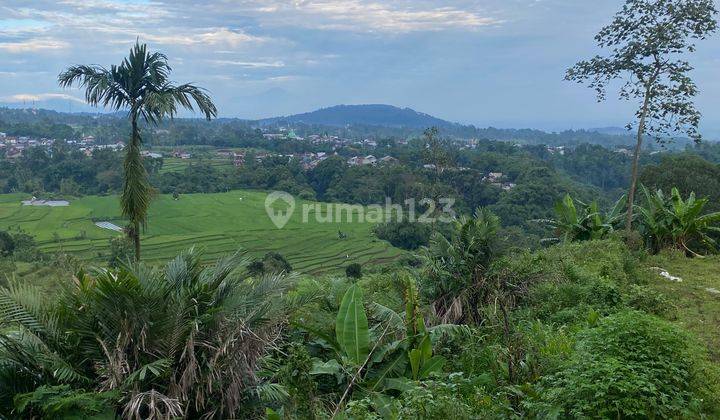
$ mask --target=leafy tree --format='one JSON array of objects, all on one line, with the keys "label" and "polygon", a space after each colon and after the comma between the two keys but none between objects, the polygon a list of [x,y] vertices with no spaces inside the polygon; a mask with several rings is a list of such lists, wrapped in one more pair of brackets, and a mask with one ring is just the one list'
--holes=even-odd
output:
[{"label": "leafy tree", "polygon": [[679,56],[695,51],[695,40],[702,39],[714,32],[717,26],[715,18],[717,12],[713,0],[628,0],[615,16],[611,24],[602,28],[595,38],[600,47],[612,50],[608,56],[596,56],[589,60],[579,62],[567,71],[565,79],[585,83],[597,92],[598,100],[605,100],[607,85],[617,79],[624,81],[619,93],[620,99],[637,100],[641,103],[635,114],[637,132],[628,197],[629,204],[626,217],[626,230],[632,230],[633,205],[638,175],[638,164],[644,134],[652,134],[659,142],[663,136],[672,137],[682,132],[697,141],[701,140],[698,128],[701,114],[694,108],[693,99],[697,92],[697,87],[689,75],[692,65]]},{"label": "leafy tree", "polygon": [[395,221],[378,225],[373,229],[378,238],[386,240],[396,247],[408,250],[414,250],[420,247],[428,244],[432,230],[428,224],[413,222],[406,220],[399,222]]},{"label": "leafy tree", "polygon": [[275,252],[267,252],[262,259],[258,259],[251,262],[248,266],[248,270],[251,275],[258,276],[265,274],[270,274],[289,273],[292,271],[292,267],[285,257],[279,253]]},{"label": "leafy tree", "polygon": [[13,254],[15,247],[15,243],[14,239],[11,234],[5,231],[0,231],[0,256],[8,256]]},{"label": "leafy tree", "polygon": [[643,168],[639,181],[651,191],[659,190],[670,191],[674,186],[684,197],[693,192],[700,198],[708,198],[706,209],[710,211],[720,211],[720,166],[695,155],[689,154],[665,156],[658,165],[648,165]]},{"label": "leafy tree", "polygon": [[76,196],[80,195],[80,187],[74,179],[70,178],[63,178],[60,183],[60,191],[62,195],[67,196]]},{"label": "leafy tree", "polygon": [[205,90],[192,84],[175,85],[168,80],[171,69],[167,62],[167,57],[160,53],[150,53],[146,45],[136,42],[129,55],[120,65],[112,65],[109,69],[99,66],[75,65],[70,67],[58,76],[58,82],[63,87],[69,87],[76,84],[85,89],[85,98],[88,103],[95,106],[102,105],[116,111],[126,109],[131,125],[131,137],[126,149],[124,164],[124,182],[121,197],[121,207],[123,215],[128,218],[132,226],[129,231],[134,241],[136,261],[140,259],[140,229],[145,227],[153,190],[147,179],[148,175],[144,165],[141,153],[141,138],[138,120],[143,119],[146,123],[155,125],[167,117],[173,118],[178,113],[178,107],[193,110],[193,101],[199,110],[208,120],[217,115],[217,109]]},{"label": "leafy tree", "polygon": [[433,126],[434,127],[427,128],[423,133],[423,139],[425,146],[424,159],[427,164],[431,164],[435,166],[435,169],[438,175],[443,172],[444,168],[450,163],[450,157],[442,142],[438,137],[439,132],[438,128]]}]

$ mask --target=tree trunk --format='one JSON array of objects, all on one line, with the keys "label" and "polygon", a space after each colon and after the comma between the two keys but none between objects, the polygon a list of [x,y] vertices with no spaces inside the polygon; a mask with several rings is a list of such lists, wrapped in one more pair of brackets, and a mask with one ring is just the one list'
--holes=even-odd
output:
[{"label": "tree trunk", "polygon": [[[133,238],[135,254],[135,258],[136,262],[140,261],[141,250],[140,239],[140,224],[136,219],[133,223]],[[133,147],[137,147],[139,150],[139,134],[137,122],[137,118],[134,114],[132,117],[132,136],[131,140]]]},{"label": "tree trunk", "polygon": [[140,227],[139,223],[135,222],[134,224],[133,231],[133,238],[135,254],[135,258],[136,262],[140,262],[140,250],[141,252],[140,243]]},{"label": "tree trunk", "polygon": [[633,207],[638,175],[639,157],[641,150],[643,138],[650,97],[650,87],[647,87],[639,122],[637,134],[637,142],[634,151],[632,167],[631,182],[628,194],[628,207],[626,219],[626,233],[630,234],[632,231]]}]

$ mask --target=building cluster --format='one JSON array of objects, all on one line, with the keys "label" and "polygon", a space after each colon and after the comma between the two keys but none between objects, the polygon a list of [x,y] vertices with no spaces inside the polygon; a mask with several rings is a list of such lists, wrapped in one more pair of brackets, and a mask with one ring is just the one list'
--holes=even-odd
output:
[{"label": "building cluster", "polygon": [[[4,155],[6,159],[16,159],[22,156],[23,152],[27,149],[35,147],[50,149],[58,140],[49,138],[35,138],[31,136],[11,136],[0,132],[0,149],[5,151]],[[95,150],[110,150],[117,151],[124,148],[125,144],[120,141],[110,144],[95,144],[95,136],[83,136],[81,139],[64,140],[64,144],[81,152],[90,157]]]},{"label": "building cluster", "polygon": [[397,159],[391,156],[385,156],[381,158],[377,158],[373,155],[368,155],[366,156],[354,156],[347,160],[348,165],[352,166],[371,165],[385,165],[397,163],[398,161]]},{"label": "building cluster", "polygon": [[565,155],[566,147],[564,146],[546,146],[546,150],[551,154]]},{"label": "building cluster", "polygon": [[5,150],[5,157],[8,159],[15,159],[21,157],[24,150],[31,147],[50,147],[54,144],[55,140],[46,138],[34,138],[26,136],[11,136],[4,133],[0,133],[0,150]]},{"label": "building cluster", "polygon": [[508,191],[515,187],[517,185],[514,183],[506,181],[506,178],[502,172],[490,172],[481,179],[484,181],[502,189]]}]

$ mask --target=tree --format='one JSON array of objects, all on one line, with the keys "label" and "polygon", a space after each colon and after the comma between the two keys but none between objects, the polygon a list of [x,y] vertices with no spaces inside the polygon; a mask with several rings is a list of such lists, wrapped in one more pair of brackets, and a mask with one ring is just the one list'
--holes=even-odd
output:
[{"label": "tree", "polygon": [[[596,56],[589,60],[579,62],[567,71],[565,79],[586,84],[596,91],[598,100],[603,101],[606,96],[606,88],[611,81],[620,80],[625,81],[618,94],[621,99],[639,101],[639,107],[635,114],[637,137],[633,158],[626,219],[626,228],[628,232],[632,230],[633,205],[638,175],[638,162],[644,134],[650,134],[660,143],[664,137],[672,137],[683,132],[698,143],[700,139],[698,128],[701,114],[696,110],[692,100],[697,93],[697,87],[688,74],[693,67],[680,55],[695,52],[695,40],[701,40],[716,30],[717,24],[715,17],[717,11],[712,0],[626,0],[625,5],[615,16],[611,24],[602,28],[595,38],[599,47],[611,49],[609,56]],[[628,130],[634,126],[630,122]]]},{"label": "tree", "polygon": [[433,126],[423,131],[423,140],[425,144],[425,148],[424,155],[426,163],[434,165],[437,175],[441,174],[446,166],[449,164],[449,156],[443,145],[442,141],[438,137],[439,131],[437,127]]},{"label": "tree", "polygon": [[699,156],[688,154],[666,156],[659,164],[644,166],[638,181],[652,191],[658,190],[669,191],[675,186],[684,197],[693,192],[700,198],[707,198],[708,202],[706,207],[708,211],[720,211],[720,166],[703,159]]},{"label": "tree", "polygon": [[146,226],[149,206],[153,193],[140,151],[142,141],[138,124],[139,119],[155,125],[166,117],[173,118],[181,107],[193,111],[193,101],[199,110],[208,120],[217,115],[217,110],[211,99],[205,90],[192,84],[175,85],[168,80],[171,69],[164,54],[156,52],[150,54],[146,45],[136,42],[129,55],[120,65],[112,65],[109,69],[94,65],[73,65],[58,76],[58,82],[63,87],[70,87],[75,84],[85,89],[85,100],[93,106],[101,105],[116,111],[127,110],[132,129],[130,140],[126,147],[121,205],[123,216],[128,218],[132,227],[129,232],[134,242],[136,260],[140,260],[140,229]]},{"label": "tree", "polygon": [[11,234],[5,231],[0,231],[0,256],[7,256],[12,255],[15,248],[15,242]]}]

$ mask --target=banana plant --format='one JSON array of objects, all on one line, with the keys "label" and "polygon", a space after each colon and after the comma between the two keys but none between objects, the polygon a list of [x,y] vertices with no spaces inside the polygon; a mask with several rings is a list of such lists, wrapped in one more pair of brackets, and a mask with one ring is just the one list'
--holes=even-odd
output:
[{"label": "banana plant", "polygon": [[[441,356],[433,355],[432,346],[433,338],[442,333],[461,331],[462,327],[443,325],[427,328],[419,308],[418,293],[414,279],[406,277],[405,312],[398,313],[380,304],[372,303],[368,305],[371,310],[371,317],[379,322],[370,329],[363,299],[363,291],[358,284],[352,285],[344,294],[335,322],[335,343],[330,343],[336,350],[337,358],[324,361],[316,358],[312,374],[331,374],[346,382],[362,383],[364,389],[374,392],[379,392],[391,389],[404,390],[411,386],[412,381],[427,379],[433,374],[441,372],[446,360]],[[329,336],[325,335],[320,338],[327,340]]]},{"label": "banana plant", "polygon": [[602,213],[596,201],[587,204],[579,200],[575,200],[567,193],[563,199],[555,204],[554,208],[556,215],[556,219],[540,219],[535,221],[545,224],[555,232],[556,237],[542,240],[545,242],[561,242],[604,239],[620,225],[625,212],[626,202],[625,196],[620,197],[607,213]]},{"label": "banana plant", "polygon": [[717,225],[720,221],[720,211],[703,215],[703,210],[708,201],[707,197],[697,199],[693,191],[685,201],[677,188],[673,188],[669,197],[660,190],[651,193],[645,186],[641,185],[641,189],[645,198],[645,206],[636,206],[639,214],[639,229],[651,251],[658,252],[664,248],[671,247],[683,250],[690,255],[699,256],[702,250],[698,249],[694,250],[690,246],[700,246],[712,252],[717,251],[718,247],[717,240],[711,235],[720,233],[720,229]]}]

